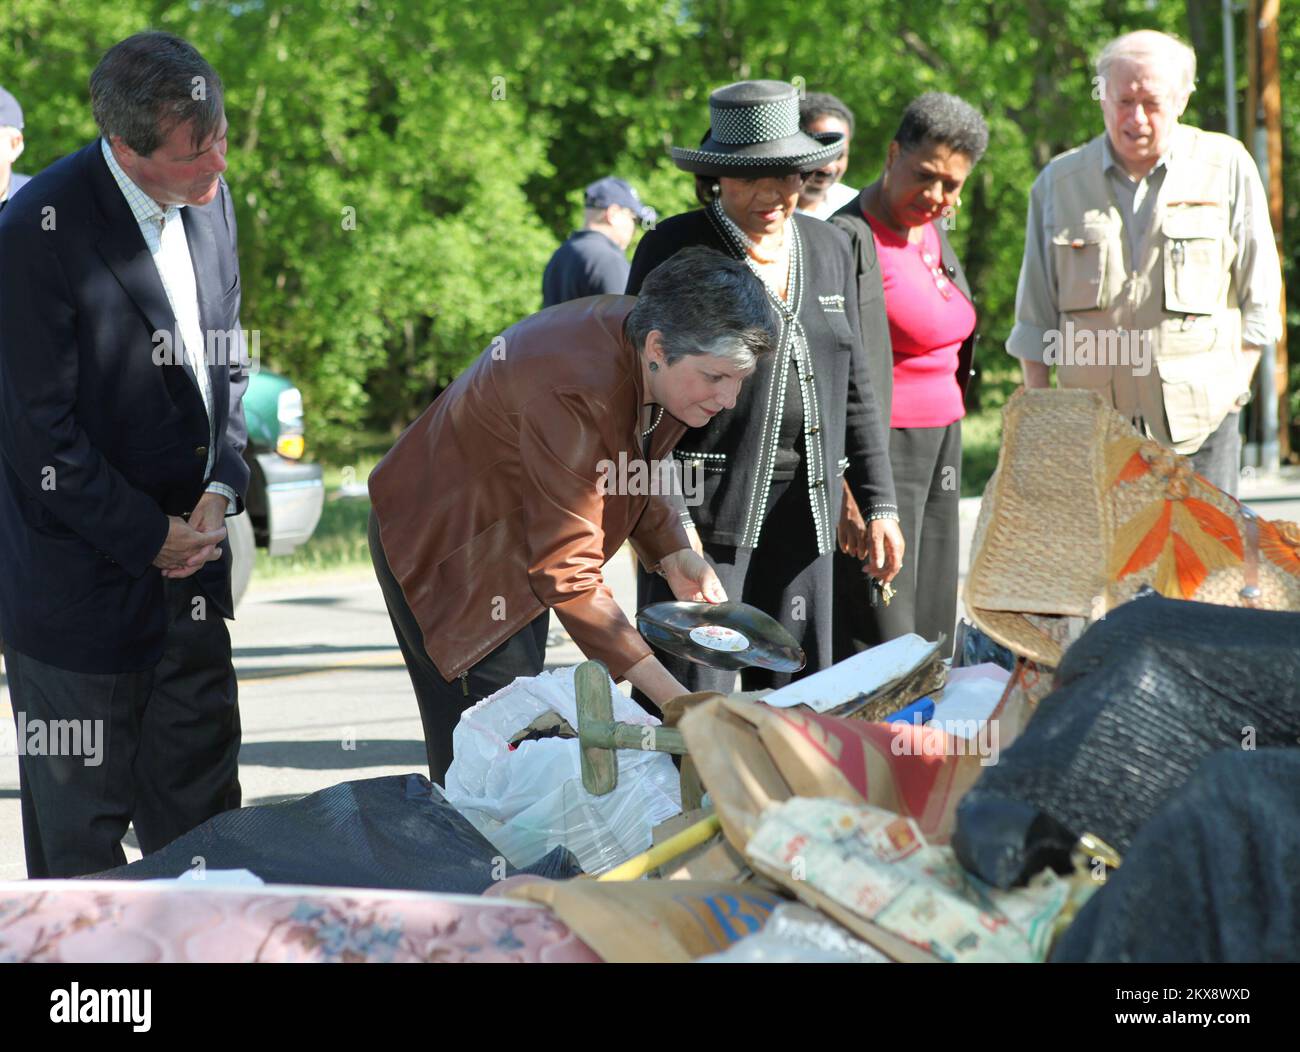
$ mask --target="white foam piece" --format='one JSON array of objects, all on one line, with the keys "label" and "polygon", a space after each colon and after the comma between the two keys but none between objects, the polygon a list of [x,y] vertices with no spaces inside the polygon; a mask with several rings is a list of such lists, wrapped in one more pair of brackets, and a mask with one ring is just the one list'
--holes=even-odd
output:
[{"label": "white foam piece", "polygon": [[830,667],[773,692],[761,700],[767,705],[782,708],[804,705],[819,713],[824,713],[861,697],[870,695],[899,681],[923,665],[937,650],[939,644],[926,641],[917,634],[909,634],[861,652]]},{"label": "white foam piece", "polygon": [[951,670],[942,697],[936,699],[935,710],[929,725],[943,728],[947,733],[968,738],[978,733],[978,726],[990,717],[1005,690],[1011,673],[995,664],[988,663]]}]

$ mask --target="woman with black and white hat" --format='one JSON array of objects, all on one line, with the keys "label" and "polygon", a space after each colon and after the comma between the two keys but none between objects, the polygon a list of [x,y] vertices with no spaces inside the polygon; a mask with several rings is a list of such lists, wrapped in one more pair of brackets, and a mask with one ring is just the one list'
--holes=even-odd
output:
[{"label": "woman with black and white hat", "polygon": [[[684,434],[674,454],[685,471],[703,471],[702,499],[684,511],[729,595],[765,610],[791,632],[807,653],[804,676],[831,664],[832,554],[836,547],[843,475],[863,512],[865,534],[855,547],[869,552],[864,569],[885,584],[897,574],[904,556],[883,420],[873,394],[859,331],[856,274],[848,238],[838,228],[794,213],[803,177],[844,149],[840,133],[808,135],[799,129],[799,99],[793,85],[772,81],[746,81],[717,90],[710,97],[710,131],[696,149],[673,148],[674,163],[696,176],[696,193],[705,208],[666,219],[642,238],[634,258],[627,292],[635,294],[653,268],[688,246],[704,245],[744,261],[763,282],[782,323],[777,353],[762,362],[732,411]],[[734,675],[660,656],[691,690],[731,690]],[[673,598],[665,583],[643,573],[638,594],[642,605]],[[782,685],[793,677],[751,669],[742,674],[745,690]]]}]

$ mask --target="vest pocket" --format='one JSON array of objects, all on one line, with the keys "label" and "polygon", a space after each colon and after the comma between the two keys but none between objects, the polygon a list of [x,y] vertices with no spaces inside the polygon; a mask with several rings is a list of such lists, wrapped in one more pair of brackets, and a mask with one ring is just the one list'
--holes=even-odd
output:
[{"label": "vest pocket", "polygon": [[1167,216],[1162,223],[1165,310],[1177,314],[1213,314],[1222,306],[1227,274],[1225,246],[1229,239],[1222,210],[1215,206],[1197,206],[1179,210]]},{"label": "vest pocket", "polygon": [[1157,364],[1167,425],[1171,441],[1176,444],[1203,438],[1216,427],[1233,405],[1240,386],[1240,370],[1237,356],[1229,348],[1204,353],[1158,360]]},{"label": "vest pocket", "polygon": [[1105,279],[1108,250],[1106,231],[1093,227],[1060,230],[1053,235],[1052,242],[1057,279],[1058,309],[1063,312],[1085,311],[1104,307]]}]

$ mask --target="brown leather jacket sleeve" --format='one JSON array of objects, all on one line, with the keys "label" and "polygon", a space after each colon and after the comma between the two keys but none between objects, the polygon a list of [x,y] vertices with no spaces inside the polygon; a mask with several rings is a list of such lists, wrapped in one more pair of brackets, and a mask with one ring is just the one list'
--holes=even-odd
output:
[{"label": "brown leather jacket sleeve", "polygon": [[[647,506],[637,523],[629,540],[638,557],[647,570],[653,571],[664,557],[683,548],[689,547],[689,540],[681,521],[681,514],[687,510],[682,493],[672,493],[667,495],[651,496]],[[670,457],[665,460],[671,467],[674,460]]]},{"label": "brown leather jacket sleeve", "polygon": [[608,410],[585,393],[561,390],[551,391],[529,402],[521,414],[519,440],[530,584],[539,601],[552,609],[585,655],[603,662],[615,679],[652,652],[621,611],[603,577],[604,552],[603,503],[607,498],[601,493],[597,464],[609,456],[614,443],[605,431],[613,422]]}]

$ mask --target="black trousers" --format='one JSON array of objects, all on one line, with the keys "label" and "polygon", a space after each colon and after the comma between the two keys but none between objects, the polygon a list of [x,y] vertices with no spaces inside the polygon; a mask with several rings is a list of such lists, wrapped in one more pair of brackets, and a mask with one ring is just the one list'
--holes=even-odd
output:
[{"label": "black trousers", "polygon": [[375,514],[370,514],[368,535],[373,564],[412,684],[422,721],[431,781],[442,786],[453,758],[452,735],[463,711],[511,683],[519,676],[538,676],[544,669],[550,610],[546,611],[457,678],[448,682],[424,649],[423,634],[391,570],[382,547]]},{"label": "black trousers", "polygon": [[163,657],[154,669],[120,674],[88,674],[57,668],[9,648],[5,656],[11,700],[18,733],[21,808],[28,877],[35,878],[69,877],[100,872],[126,863],[121,840],[133,821],[141,850],[148,855],[217,814],[241,806],[237,764],[241,733],[236,680],[227,625],[207,602],[193,603],[203,592],[189,579],[163,581],[169,621]]},{"label": "black trousers", "polygon": [[[730,600],[746,602],[764,611],[786,628],[805,652],[807,665],[798,673],[776,673],[758,668],[746,668],[740,674],[742,690],[775,689],[827,667],[831,662],[832,584],[832,556],[818,554],[805,473],[802,467],[796,480],[773,482],[757,548],[743,549],[704,541],[704,555],[716,571]],[[711,690],[729,694],[735,688],[736,672],[711,668],[656,650],[656,656],[690,692]],[[665,579],[640,569],[638,573],[638,608],[675,599]],[[632,696],[652,713],[658,709],[636,690]]]},{"label": "black trousers", "polygon": [[950,657],[955,629],[960,550],[959,513],[961,457],[961,420],[942,428],[890,428],[890,452],[905,548],[903,567],[893,582],[896,594],[889,605],[869,605],[870,582],[859,561],[841,553],[836,554],[836,660],[842,660],[861,650],[913,632],[932,642],[947,637],[939,653]]}]

